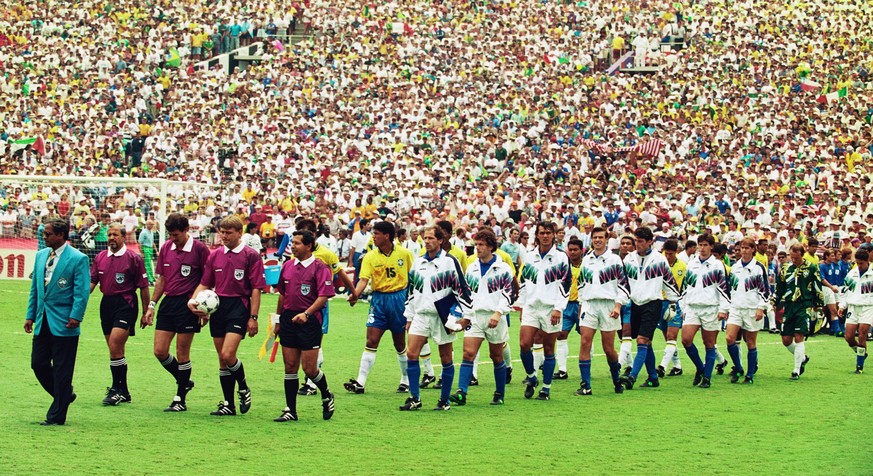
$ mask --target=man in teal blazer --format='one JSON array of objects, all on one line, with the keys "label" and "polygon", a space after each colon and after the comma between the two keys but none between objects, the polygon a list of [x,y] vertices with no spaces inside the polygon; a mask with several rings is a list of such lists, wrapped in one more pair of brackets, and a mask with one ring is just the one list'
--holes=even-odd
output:
[{"label": "man in teal blazer", "polygon": [[36,254],[24,330],[28,333],[34,332],[32,351],[32,368],[40,384],[54,399],[41,426],[62,425],[66,422],[67,409],[76,397],[73,391],[72,382],[80,331],[79,325],[83,319],[90,293],[90,266],[88,257],[67,244],[69,233],[69,223],[58,218],[52,218],[45,223],[43,234],[47,246]]}]

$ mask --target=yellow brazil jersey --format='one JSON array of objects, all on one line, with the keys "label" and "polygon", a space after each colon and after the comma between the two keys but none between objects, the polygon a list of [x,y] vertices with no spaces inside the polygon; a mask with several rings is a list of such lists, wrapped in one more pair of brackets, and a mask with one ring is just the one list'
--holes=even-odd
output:
[{"label": "yellow brazil jersey", "polygon": [[[815,265],[818,266],[819,264],[819,259],[816,255],[811,254],[807,251],[806,253],[805,251],[803,258],[810,263]],[[766,262],[765,265],[766,267]]]},{"label": "yellow brazil jersey", "polygon": [[316,248],[313,251],[313,256],[325,264],[330,268],[333,275],[335,275],[343,269],[340,265],[337,255],[325,246],[319,245],[316,244]]},{"label": "yellow brazil jersey", "polygon": [[571,264],[571,284],[570,289],[568,297],[569,302],[578,302],[578,283],[580,278],[581,270],[581,261],[579,266],[575,266]]},{"label": "yellow brazil jersey", "polygon": [[758,252],[756,252],[755,257],[755,259],[761,263],[764,267],[766,269],[767,269],[769,264],[767,256]]},{"label": "yellow brazil jersey", "polygon": [[674,279],[676,282],[677,289],[681,289],[682,283],[686,274],[687,267],[686,263],[681,260],[677,259],[673,265],[671,265],[671,269]]},{"label": "yellow brazil jersey", "polygon": [[406,288],[408,284],[408,275],[412,268],[413,256],[409,250],[399,246],[393,246],[391,252],[387,255],[378,249],[365,254],[362,263],[360,274],[360,279],[368,279],[373,290],[386,293],[395,292]]}]

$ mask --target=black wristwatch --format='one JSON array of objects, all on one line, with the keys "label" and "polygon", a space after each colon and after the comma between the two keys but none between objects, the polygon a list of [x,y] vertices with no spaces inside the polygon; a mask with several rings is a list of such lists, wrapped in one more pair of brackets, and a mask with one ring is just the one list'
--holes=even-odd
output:
[{"label": "black wristwatch", "polygon": [[309,312],[304,311],[303,313],[307,320],[312,316],[308,313]]},{"label": "black wristwatch", "polygon": [[250,315],[250,319],[257,321],[258,319],[258,315]]}]

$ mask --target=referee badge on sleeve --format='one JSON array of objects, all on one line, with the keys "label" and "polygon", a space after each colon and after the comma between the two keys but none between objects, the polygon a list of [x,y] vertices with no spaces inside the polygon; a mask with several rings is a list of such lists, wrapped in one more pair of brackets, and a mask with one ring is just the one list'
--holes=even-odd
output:
[{"label": "referee badge on sleeve", "polygon": [[310,295],[309,294],[311,290],[311,286],[308,284],[302,284],[301,287],[301,294],[304,296]]},{"label": "referee badge on sleeve", "polygon": [[191,270],[191,266],[189,265],[182,265],[180,269],[180,272],[183,277],[188,277],[190,274]]}]

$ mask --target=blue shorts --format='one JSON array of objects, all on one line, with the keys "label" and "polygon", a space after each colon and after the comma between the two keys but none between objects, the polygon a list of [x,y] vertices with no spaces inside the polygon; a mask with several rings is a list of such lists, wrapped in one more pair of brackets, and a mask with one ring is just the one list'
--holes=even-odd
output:
[{"label": "blue shorts", "polygon": [[632,305],[628,304],[621,307],[621,319],[622,325],[631,325],[631,306]]},{"label": "blue shorts", "polygon": [[371,297],[367,323],[366,326],[389,331],[393,333],[404,333],[406,326],[406,318],[404,317],[405,303],[407,295],[406,288],[398,291],[390,293],[374,292]]},{"label": "blue shorts", "polygon": [[568,332],[574,329],[578,332],[580,332],[579,325],[579,314],[580,306],[578,301],[569,301],[563,313],[562,320],[562,331]]},{"label": "blue shorts", "polygon": [[321,309],[322,315],[322,320],[323,320],[321,328],[322,330],[322,334],[328,334],[329,324],[329,302],[327,302],[322,310]]},{"label": "blue shorts", "polygon": [[682,328],[682,316],[681,309],[678,302],[675,303],[676,309],[676,313],[669,320],[665,319],[670,302],[665,300],[662,305],[661,318],[658,323],[657,328],[666,333],[667,327]]}]

